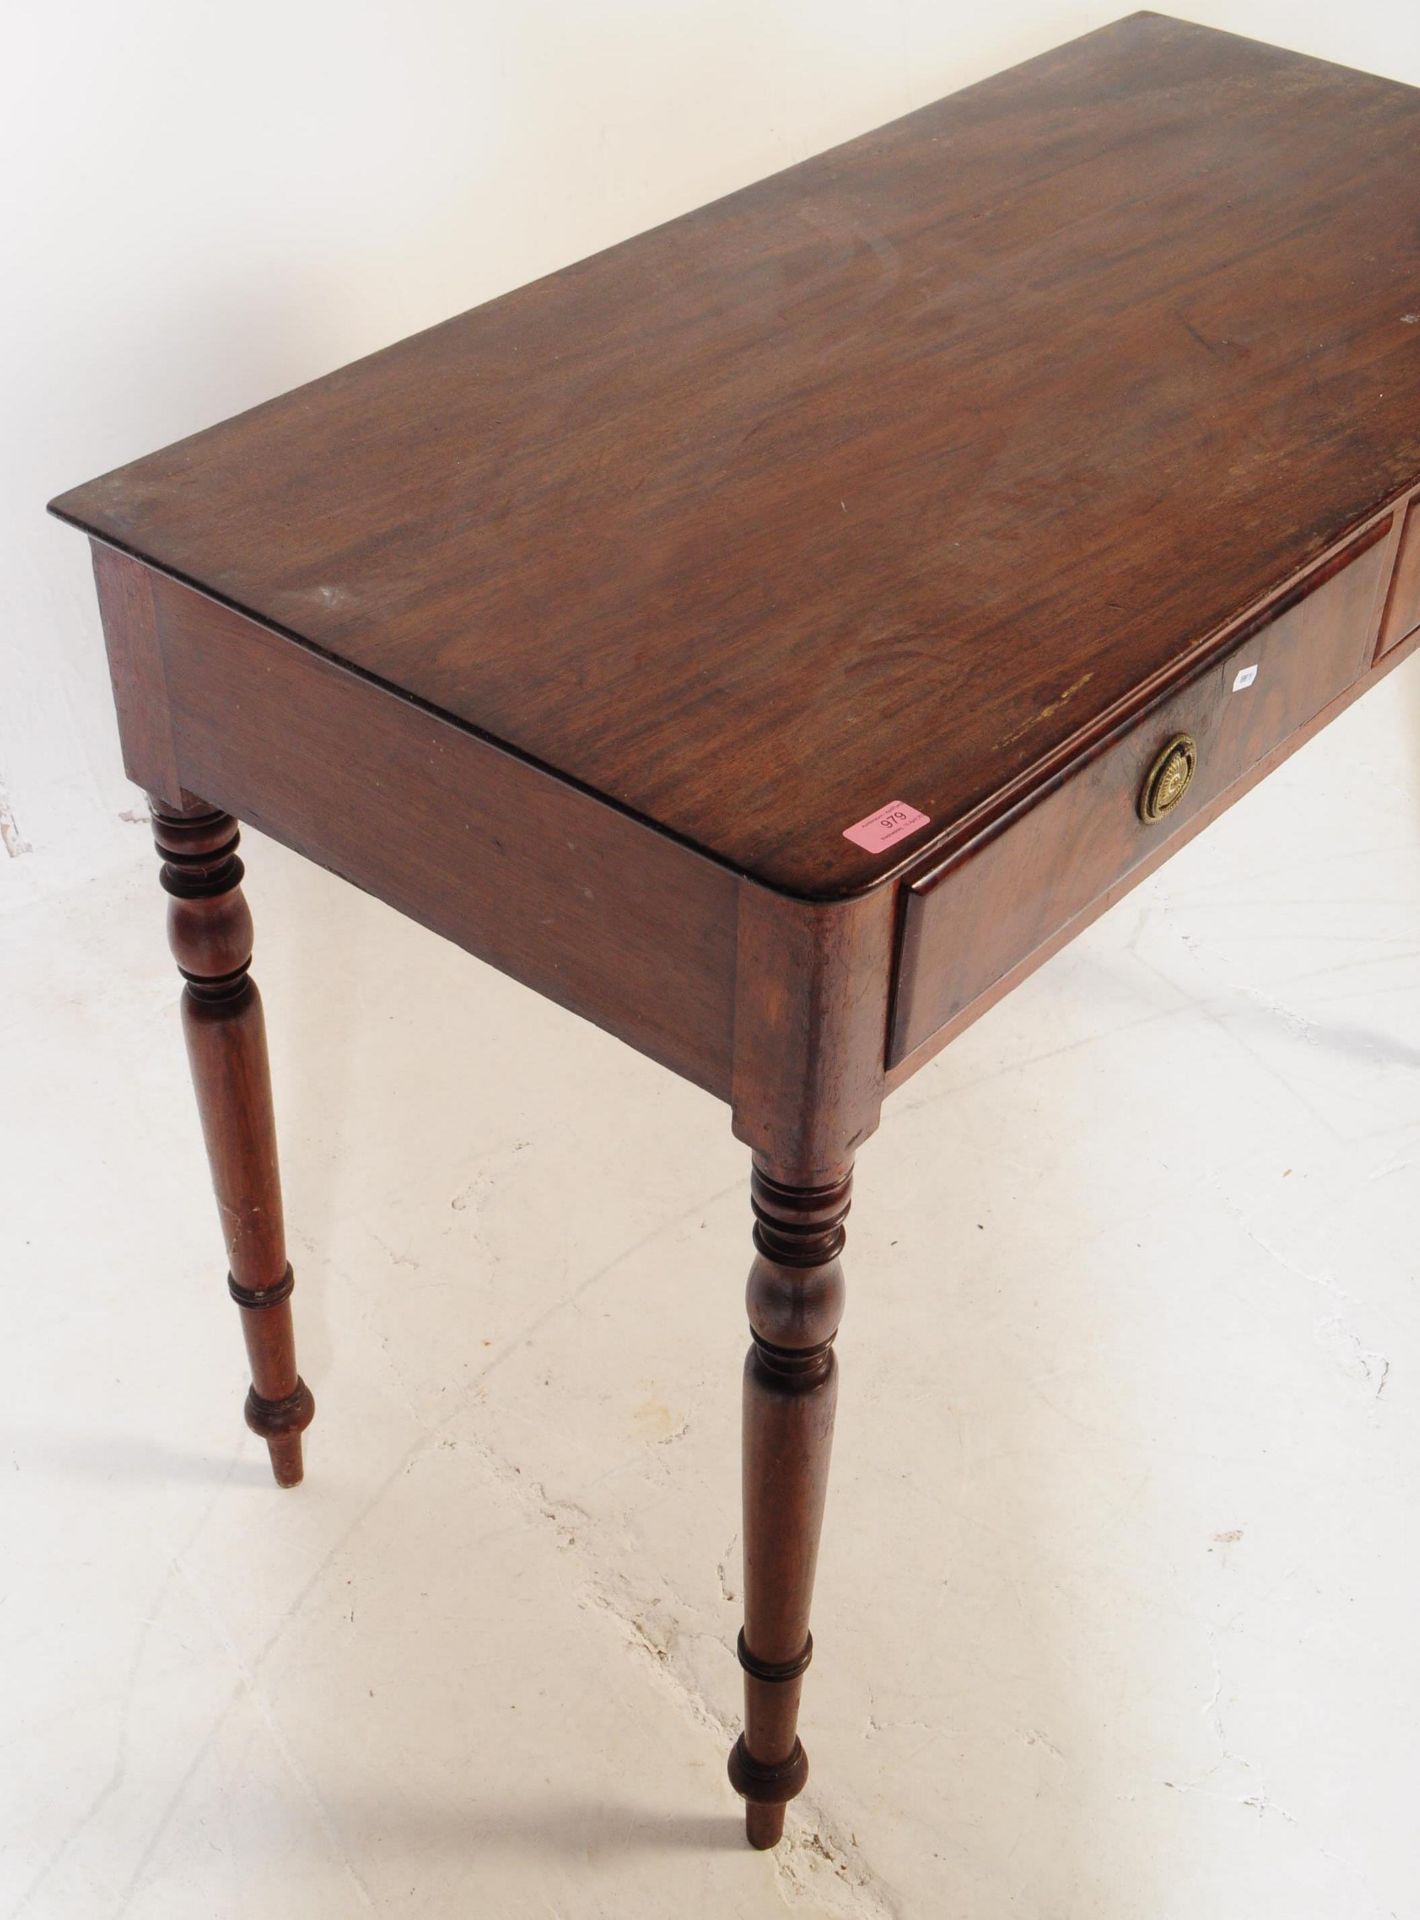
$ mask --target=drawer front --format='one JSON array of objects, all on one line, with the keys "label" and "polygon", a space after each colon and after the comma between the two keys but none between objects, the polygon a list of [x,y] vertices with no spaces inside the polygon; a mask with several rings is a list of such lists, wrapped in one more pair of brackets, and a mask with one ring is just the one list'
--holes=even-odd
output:
[{"label": "drawer front", "polygon": [[1420,627],[1420,496],[1411,503],[1401,534],[1394,574],[1382,629],[1378,653],[1383,656]]},{"label": "drawer front", "polygon": [[[1366,671],[1375,637],[1388,551],[1389,520],[1326,565],[1221,654],[1065,770],[1051,786],[904,888],[905,907],[888,1058],[889,1069],[959,1016],[1173,838],[1181,838],[1189,823]],[[1171,743],[1182,736],[1192,744],[1192,775],[1170,810],[1152,821],[1141,816],[1141,795]],[[1163,776],[1166,802],[1190,756],[1186,748]]]}]

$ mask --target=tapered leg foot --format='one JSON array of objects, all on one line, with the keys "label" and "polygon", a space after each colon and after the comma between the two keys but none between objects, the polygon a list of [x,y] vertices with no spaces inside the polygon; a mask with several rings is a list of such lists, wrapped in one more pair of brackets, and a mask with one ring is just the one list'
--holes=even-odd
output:
[{"label": "tapered leg foot", "polygon": [[769,1850],[776,1846],[783,1837],[785,1822],[785,1808],[784,1804],[768,1805],[750,1803],[746,1809],[746,1834],[749,1845],[758,1850]]},{"label": "tapered leg foot", "polygon": [[264,1020],[259,992],[250,976],[253,925],[242,893],[237,824],[229,815],[200,805],[174,810],[153,800],[153,831],[162,862],[161,879],[169,898],[169,942],[185,983],[181,1002],[184,1033],[227,1253],[229,1290],[240,1311],[252,1382],[246,1405],[246,1422],[268,1445],[274,1477],[280,1486],[295,1486],[303,1478],[302,1433],[314,1415],[314,1400],[297,1372],[290,1301],[294,1280],[287,1260]]},{"label": "tapered leg foot", "polygon": [[756,1253],[746,1292],[752,1339],[744,1376],[743,1474],[745,1621],[737,1652],[745,1678],[745,1729],[729,1756],[730,1781],[746,1800],[746,1837],[755,1848],[770,1849],[782,1838],[786,1803],[803,1790],[809,1765],[796,1731],[802,1682],[813,1653],[809,1614],[826,1491],[836,1394],[834,1342],[844,1301],[840,1259],[852,1169],[827,1186],[793,1186],[756,1161],[752,1184]]}]

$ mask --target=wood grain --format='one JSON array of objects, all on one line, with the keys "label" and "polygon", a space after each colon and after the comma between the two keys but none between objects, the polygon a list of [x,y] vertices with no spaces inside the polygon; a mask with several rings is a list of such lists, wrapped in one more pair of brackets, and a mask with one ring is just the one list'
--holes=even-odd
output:
[{"label": "wood grain", "polygon": [[[1245,629],[1183,685],[1135,716],[1117,738],[1100,743],[1028,803],[1006,815],[945,861],[914,877],[904,891],[903,928],[889,1064],[895,1065],[943,1027],[1161,846],[1177,840],[1189,822],[1360,677],[1370,664],[1389,562],[1391,521],[1386,517],[1304,584],[1266,619]],[[1177,809],[1153,824],[1140,819],[1137,804],[1147,771],[1163,745],[1182,734],[1197,742],[1198,767]],[[1254,670],[1252,684],[1236,688],[1238,674]]]},{"label": "wood grain", "polygon": [[[1409,323],[1420,282],[1420,92],[1159,15],[1135,15],[78,489],[54,503],[61,515],[499,741],[767,885],[808,898],[848,894],[879,880],[1068,742],[1085,739],[1140,682],[1170,669],[1420,479],[1420,329]],[[841,829],[896,798],[931,816],[915,841],[874,856],[843,839]]]},{"label": "wood grain", "polygon": [[[63,496],[53,510],[90,531],[126,765],[151,791],[195,1083],[254,1380],[247,1413],[289,1484],[313,1403],[297,1373],[264,1036],[234,813],[730,1102],[735,1133],[753,1149],[755,1232],[744,1392],[745,1730],[729,1760],[755,1846],[775,1845],[808,1769],[797,1726],[833,1424],[843,1234],[854,1150],[876,1127],[884,1094],[1420,643],[1420,328],[1420,93],[1156,15],[1137,15]],[[1135,806],[1145,770],[1174,733],[1190,735],[1197,769],[1175,813],[1146,824]],[[893,801],[929,821],[878,854],[845,840],[843,828]]]},{"label": "wood grain", "polygon": [[303,1477],[303,1432],[314,1416],[314,1398],[297,1371],[290,1299],[294,1281],[287,1254],[264,1017],[260,995],[250,973],[253,923],[242,892],[237,823],[229,815],[200,803],[175,811],[154,795],[153,827],[168,904],[168,940],[184,981],[181,1005],[183,1028],[227,1257],[229,1291],[240,1310],[252,1381],[244,1409],[248,1425],[267,1442],[274,1478],[283,1488],[297,1485]]},{"label": "wood grain", "polygon": [[1420,627],[1420,499],[1411,503],[1402,526],[1390,594],[1381,631],[1379,650],[1383,655]]},{"label": "wood grain", "polygon": [[93,541],[92,561],[124,764],[129,779],[177,810],[193,804],[193,797],[183,791],[179,777],[168,696],[153,602],[154,575],[115,551]]},{"label": "wood grain", "polygon": [[[1038,948],[1024,956],[906,1056],[896,1061],[887,1074],[885,1093],[900,1087],[964,1030],[1134,888],[1162,866],[1169,857],[1208,826],[1321,731],[1361,695],[1420,651],[1419,629],[1391,651],[1365,676],[1355,681],[1309,721],[1298,728],[1226,790],[1158,842],[1139,863],[1077,913],[1062,922]],[[1318,914],[1325,913],[1324,903],[1318,902]]]},{"label": "wood grain", "polygon": [[723,1098],[731,1088],[737,882],[724,869],[499,749],[174,582],[156,578],[153,599],[182,782],[244,819]]},{"label": "wood grain", "polygon": [[883,1090],[883,1067],[893,966],[894,900],[888,888],[832,906],[795,901],[745,880],[738,898],[732,1116],[735,1135],[802,1185],[832,1179],[878,1125]]},{"label": "wood grain", "polygon": [[747,1801],[746,1835],[757,1848],[771,1848],[782,1837],[785,1805],[803,1789],[809,1766],[797,1729],[802,1681],[812,1657],[809,1617],[826,1496],[837,1389],[834,1343],[846,1293],[840,1260],[851,1189],[851,1162],[825,1183],[808,1187],[785,1181],[757,1159],[752,1177],[755,1255],[745,1293],[753,1341],[745,1365],[743,1404],[743,1498],[745,1622],[737,1647],[745,1685],[746,1725],[729,1758],[730,1780]]}]

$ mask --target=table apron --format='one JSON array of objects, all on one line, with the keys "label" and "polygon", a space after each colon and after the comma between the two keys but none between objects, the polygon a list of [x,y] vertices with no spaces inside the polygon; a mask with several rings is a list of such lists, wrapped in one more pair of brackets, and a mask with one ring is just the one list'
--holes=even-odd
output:
[{"label": "table apron", "polygon": [[244,820],[724,1099],[731,1088],[738,881],[729,870],[493,743],[112,549],[96,548],[96,571],[129,777],[171,803],[194,794]]}]

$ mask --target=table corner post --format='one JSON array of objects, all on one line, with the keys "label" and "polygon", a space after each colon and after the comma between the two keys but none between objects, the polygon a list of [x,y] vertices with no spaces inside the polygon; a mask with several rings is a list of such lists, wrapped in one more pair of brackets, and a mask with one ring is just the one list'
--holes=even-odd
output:
[{"label": "table corner post", "polygon": [[835,1340],[844,1303],[843,1250],[855,1151],[877,1124],[883,1091],[894,903],[888,891],[845,902],[803,902],[744,881],[741,888],[735,1002],[733,1117],[735,1134],[752,1148],[753,1257],[746,1294],[751,1339],[743,1385],[744,1623],[737,1654],[744,1673],[745,1725],[729,1756],[729,1778],[746,1802],[746,1837],[756,1849],[773,1848],[783,1835],[786,1805],[805,1787],[809,1765],[797,1730],[802,1681],[813,1651],[809,1617],[825,1502],[837,1391]]}]

